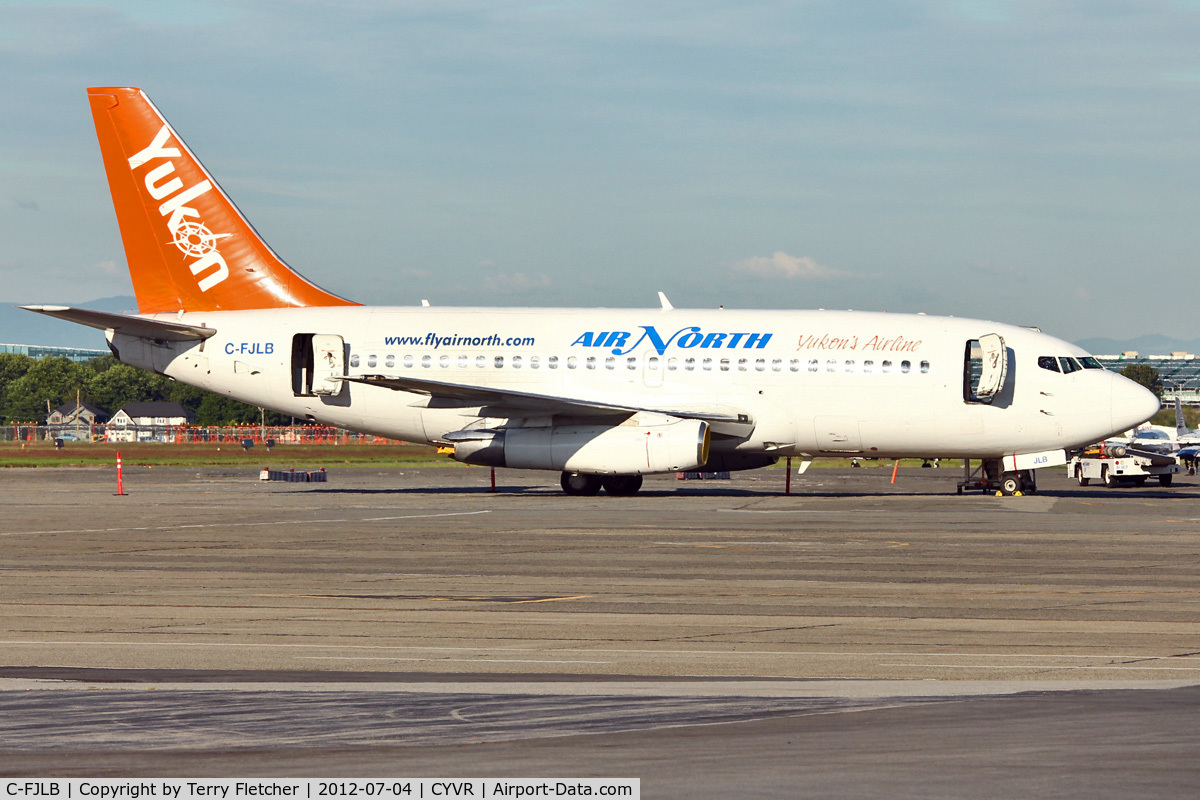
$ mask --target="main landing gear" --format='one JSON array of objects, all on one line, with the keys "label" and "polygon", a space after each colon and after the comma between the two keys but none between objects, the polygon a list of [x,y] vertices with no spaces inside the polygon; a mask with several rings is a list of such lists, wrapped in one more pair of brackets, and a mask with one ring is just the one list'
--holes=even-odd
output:
[{"label": "main landing gear", "polygon": [[572,496],[596,496],[602,487],[607,494],[614,496],[632,496],[640,490],[644,478],[640,475],[618,475],[604,476],[582,473],[563,472],[560,483],[565,494]]}]

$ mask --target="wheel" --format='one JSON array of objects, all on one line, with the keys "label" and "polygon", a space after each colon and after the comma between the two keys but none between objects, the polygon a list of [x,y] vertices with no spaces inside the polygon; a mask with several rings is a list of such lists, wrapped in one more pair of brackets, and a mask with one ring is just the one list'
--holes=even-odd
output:
[{"label": "wheel", "polygon": [[615,496],[631,496],[637,493],[643,484],[643,477],[639,475],[615,475],[602,478],[601,482],[606,493]]},{"label": "wheel", "polygon": [[1006,496],[1015,496],[1022,494],[1023,485],[1018,472],[1006,472],[1001,476],[1000,487],[1001,493]]},{"label": "wheel", "polygon": [[1102,473],[1101,477],[1104,482],[1106,487],[1111,488],[1116,488],[1119,484],[1119,480],[1109,472],[1107,464],[1102,467]]},{"label": "wheel", "polygon": [[1160,485],[1166,487],[1172,484],[1173,475],[1168,473],[1169,474],[1158,475],[1158,481]]},{"label": "wheel", "polygon": [[599,476],[590,474],[563,472],[561,477],[560,484],[565,494],[573,496],[593,496],[599,493],[602,484]]},{"label": "wheel", "polygon": [[1077,464],[1075,468],[1075,478],[1080,486],[1086,486],[1090,484],[1090,479],[1084,476],[1082,466]]}]

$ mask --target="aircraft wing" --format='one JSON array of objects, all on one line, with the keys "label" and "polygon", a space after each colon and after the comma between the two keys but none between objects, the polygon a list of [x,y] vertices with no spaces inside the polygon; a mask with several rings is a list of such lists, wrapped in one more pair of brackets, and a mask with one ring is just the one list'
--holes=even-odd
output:
[{"label": "aircraft wing", "polygon": [[118,333],[160,341],[197,341],[206,339],[216,333],[216,329],[129,315],[56,305],[33,305],[20,307],[34,312],[103,330],[111,329]]},{"label": "aircraft wing", "polygon": [[549,395],[492,387],[479,386],[420,378],[377,375],[343,376],[341,380],[427,395],[434,399],[483,405],[501,406],[515,413],[542,414],[567,414],[575,416],[610,416],[643,412],[657,413],[687,419],[697,419],[706,421],[714,426],[714,431],[744,435],[753,429],[755,423],[749,412],[734,407],[714,404],[649,407],[628,405],[584,398]]}]

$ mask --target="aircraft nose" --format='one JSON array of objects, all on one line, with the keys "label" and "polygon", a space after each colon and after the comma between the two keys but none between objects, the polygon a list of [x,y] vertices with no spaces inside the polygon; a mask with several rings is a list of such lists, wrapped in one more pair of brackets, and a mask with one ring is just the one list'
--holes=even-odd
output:
[{"label": "aircraft nose", "polygon": [[1154,393],[1137,383],[1120,375],[1112,374],[1111,403],[1112,427],[1114,431],[1125,431],[1147,420],[1160,410],[1161,402]]}]

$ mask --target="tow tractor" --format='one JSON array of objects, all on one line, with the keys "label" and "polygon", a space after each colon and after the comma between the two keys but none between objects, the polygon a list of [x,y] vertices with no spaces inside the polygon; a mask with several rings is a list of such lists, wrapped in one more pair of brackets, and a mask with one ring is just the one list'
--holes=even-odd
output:
[{"label": "tow tractor", "polygon": [[1069,475],[1073,476],[1081,486],[1087,486],[1092,479],[1102,481],[1109,488],[1132,483],[1143,486],[1151,476],[1156,478],[1161,486],[1170,486],[1174,475],[1182,471],[1177,459],[1173,454],[1133,448],[1123,444],[1106,445],[1102,443],[1088,448],[1074,456],[1069,463]]}]

